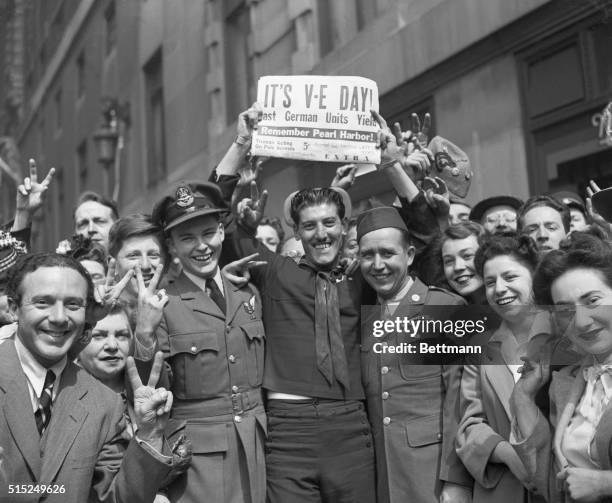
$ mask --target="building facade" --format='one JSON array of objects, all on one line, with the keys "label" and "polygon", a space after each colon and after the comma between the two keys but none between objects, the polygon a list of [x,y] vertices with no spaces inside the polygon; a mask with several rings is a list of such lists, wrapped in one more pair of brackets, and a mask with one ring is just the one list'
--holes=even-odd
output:
[{"label": "building facade", "polygon": [[[435,132],[460,145],[469,155],[476,175],[467,199],[469,203],[490,195],[511,194],[521,197],[561,189],[583,190],[590,177],[612,186],[612,149],[597,140],[596,115],[612,97],[612,2],[607,0],[66,0],[0,0],[0,30],[11,27],[13,45],[2,56],[12,71],[12,83],[0,85],[5,112],[1,133],[14,137],[22,159],[37,158],[41,173],[54,166],[58,173],[46,209],[35,224],[35,248],[51,249],[72,231],[72,210],[79,193],[88,188],[117,198],[122,212],[150,211],[153,202],[176,180],[207,177],[235,137],[235,117],[254,101],[258,76],[281,74],[363,75],[378,82],[381,112],[390,122],[398,121],[408,128],[410,114],[431,112]],[[265,163],[260,184],[270,192],[268,215],[280,215],[283,198],[298,187],[326,185],[333,178],[335,166],[275,160]],[[102,124],[101,105],[105,97],[117,104],[115,122],[123,140],[113,162],[104,165],[98,163],[94,136]],[[373,194],[386,202],[392,196],[385,178],[365,169],[350,192],[357,204]],[[7,95],[21,81],[19,106],[7,114]],[[11,180],[2,177],[2,195],[11,193]],[[24,45],[19,59],[14,45]],[[9,204],[3,200],[2,212],[10,212]]]}]

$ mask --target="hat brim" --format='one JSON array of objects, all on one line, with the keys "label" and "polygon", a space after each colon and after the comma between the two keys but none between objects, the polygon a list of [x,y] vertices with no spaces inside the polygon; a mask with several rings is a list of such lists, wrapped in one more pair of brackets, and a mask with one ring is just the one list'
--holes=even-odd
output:
[{"label": "hat brim", "polygon": [[[292,200],[296,194],[301,191],[298,190],[291,193],[285,200],[283,206],[283,214],[285,222],[289,227],[293,228],[296,226],[291,216],[291,206]],[[346,191],[340,188],[336,187],[330,187],[330,189],[336,191],[342,198],[345,209],[345,218],[350,218],[352,214],[352,205],[350,197]]]},{"label": "hat brim", "polygon": [[490,208],[496,206],[509,206],[517,210],[523,205],[523,201],[512,196],[497,196],[495,197],[488,198],[476,204],[470,213],[470,220],[477,222],[480,222],[485,212]]},{"label": "hat brim", "polygon": [[179,225],[192,219],[204,216],[216,214],[229,213],[229,210],[224,209],[210,208],[206,208],[204,209],[198,210],[191,213],[188,213],[174,220],[168,225],[164,227],[164,231],[167,231]]},{"label": "hat brim", "polygon": [[596,193],[591,197],[594,210],[600,215],[608,222],[612,222],[612,187],[600,191]]}]

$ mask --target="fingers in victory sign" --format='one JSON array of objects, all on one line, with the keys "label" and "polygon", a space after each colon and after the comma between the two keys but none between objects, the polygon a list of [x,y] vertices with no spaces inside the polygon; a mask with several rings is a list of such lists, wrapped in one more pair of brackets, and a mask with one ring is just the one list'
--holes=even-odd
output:
[{"label": "fingers in victory sign", "polygon": [[267,190],[264,190],[260,196],[256,182],[252,181],[251,184],[251,195],[250,199],[244,199],[241,203],[239,216],[242,224],[252,229],[256,229],[259,223],[263,217],[268,195]]},{"label": "fingers in victory sign", "polygon": [[55,172],[54,168],[51,169],[43,181],[39,184],[36,164],[34,159],[29,159],[29,176],[24,179],[23,184],[18,185],[16,193],[16,206],[15,215],[11,231],[15,232],[26,228],[30,225],[33,214],[43,205],[45,195],[52,180]]},{"label": "fingers in victory sign", "polygon": [[239,287],[244,285],[250,281],[250,274],[249,270],[251,267],[255,267],[267,264],[267,261],[256,261],[255,259],[258,257],[259,253],[254,253],[228,264],[222,269],[222,273],[230,282]]},{"label": "fingers in victory sign", "polygon": [[422,125],[421,124],[419,117],[415,112],[411,116],[412,128],[412,132],[415,138],[416,144],[421,148],[427,148],[428,143],[429,139],[429,133],[431,126],[431,117],[429,113],[425,114]]},{"label": "fingers in victory sign", "polygon": [[113,307],[117,304],[122,293],[126,286],[134,275],[134,271],[130,270],[117,282],[115,277],[116,273],[116,260],[111,258],[109,262],[107,274],[104,284],[94,286],[94,297],[95,303],[88,311],[88,321],[94,325],[108,314]]},{"label": "fingers in victory sign", "polygon": [[171,392],[163,388],[155,388],[160,376],[164,358],[162,352],[156,352],[153,364],[147,384],[143,385],[132,357],[128,357],[126,369],[130,385],[133,391],[134,403],[134,412],[138,438],[151,443],[154,448],[161,451],[163,436],[173,401],[173,396]]},{"label": "fingers in victory sign", "polygon": [[142,330],[148,333],[155,331],[160,322],[163,315],[163,310],[168,301],[168,298],[165,289],[156,290],[158,285],[163,271],[163,266],[160,264],[156,267],[155,272],[148,285],[146,285],[140,267],[136,266],[136,275],[138,287],[138,300],[137,325],[137,330]]}]

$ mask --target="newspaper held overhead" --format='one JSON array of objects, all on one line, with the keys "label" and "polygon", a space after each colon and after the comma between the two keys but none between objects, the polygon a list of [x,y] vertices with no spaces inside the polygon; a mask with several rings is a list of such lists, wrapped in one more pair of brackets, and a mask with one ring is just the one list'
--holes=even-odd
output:
[{"label": "newspaper held overhead", "polygon": [[378,126],[371,116],[370,110],[379,110],[377,83],[369,79],[351,76],[306,76],[264,76],[258,80],[257,100],[263,108],[263,117],[254,135],[251,151],[253,155],[315,161],[380,164],[380,150],[376,148]]}]

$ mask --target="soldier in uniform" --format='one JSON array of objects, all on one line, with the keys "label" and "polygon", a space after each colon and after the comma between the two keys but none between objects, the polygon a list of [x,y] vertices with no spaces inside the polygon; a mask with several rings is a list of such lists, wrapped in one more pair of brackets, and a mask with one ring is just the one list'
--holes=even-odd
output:
[{"label": "soldier in uniform", "polygon": [[205,500],[212,503],[262,503],[265,499],[265,483],[264,444],[266,422],[261,393],[264,351],[264,332],[261,317],[261,304],[256,289],[249,284],[239,287],[227,282],[220,273],[218,263],[225,232],[222,217],[228,210],[219,187],[211,183],[182,183],[154,207],[153,220],[164,229],[170,253],[181,261],[182,273],[167,286],[168,302],[159,321],[152,315],[150,326],[138,325],[136,354],[145,360],[151,358],[153,346],[163,350],[172,371],[172,387],[175,398],[172,416],[181,426],[174,434],[174,439],[184,434],[191,440],[193,450],[192,463],[188,471],[169,486],[168,492],[171,502],[192,502]]},{"label": "soldier in uniform", "polygon": [[454,452],[454,441],[458,419],[458,401],[462,369],[459,365],[415,364],[410,355],[387,352],[381,349],[417,340],[395,334],[381,335],[369,329],[373,318],[419,317],[426,315],[440,319],[441,309],[433,306],[461,306],[465,304],[462,298],[443,289],[425,286],[419,279],[410,277],[409,269],[414,257],[414,251],[406,225],[397,210],[391,207],[380,207],[361,213],[357,226],[357,236],[360,248],[360,264],[362,275],[377,293],[379,306],[375,306],[376,313],[365,314],[362,335],[363,377],[376,450],[378,503],[411,501],[417,503],[470,502],[472,480]]}]

